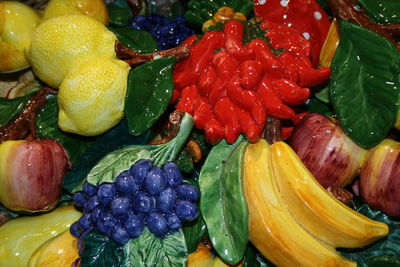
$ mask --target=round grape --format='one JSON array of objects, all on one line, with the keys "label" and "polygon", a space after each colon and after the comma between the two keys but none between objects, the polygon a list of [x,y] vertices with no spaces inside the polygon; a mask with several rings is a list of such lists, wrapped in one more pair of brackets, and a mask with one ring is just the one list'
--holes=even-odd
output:
[{"label": "round grape", "polygon": [[126,230],[122,225],[118,224],[119,225],[116,225],[112,231],[111,236],[114,241],[122,245],[128,242],[130,238],[129,234]]},{"label": "round grape", "polygon": [[167,225],[167,221],[163,215],[159,213],[152,213],[147,216],[147,224],[148,228],[154,235],[159,236],[163,236],[167,233],[168,229]]},{"label": "round grape", "polygon": [[196,204],[192,203],[191,201],[185,200],[178,200],[175,207],[176,214],[177,214],[180,219],[187,221],[191,221],[195,219],[198,216],[199,212]]},{"label": "round grape", "polygon": [[103,183],[105,184],[101,184],[98,190],[97,195],[99,203],[104,206],[107,206],[112,200],[116,195],[117,190],[116,189],[115,185],[110,183]]},{"label": "round grape", "polygon": [[118,175],[115,181],[116,188],[122,193],[129,194],[139,190],[139,185],[136,183],[135,182],[131,173],[129,170],[125,170]]},{"label": "round grape", "polygon": [[82,230],[80,226],[78,221],[71,224],[70,229],[70,233],[74,236],[78,238],[80,238],[81,234],[82,234]]},{"label": "round grape", "polygon": [[134,196],[133,198],[134,208],[136,211],[144,213],[148,213],[152,212],[155,208],[155,199],[148,194],[144,192],[140,191],[138,191]]},{"label": "round grape", "polygon": [[120,197],[113,199],[110,204],[110,209],[113,215],[118,216],[120,216],[128,213],[131,207],[131,201],[129,198],[125,197]]},{"label": "round grape", "polygon": [[84,192],[78,191],[80,192],[75,193],[73,197],[73,202],[79,207],[83,207],[87,201],[87,199],[83,193]]},{"label": "round grape", "polygon": [[197,187],[187,184],[182,184],[176,188],[176,191],[179,198],[182,198],[191,200],[196,202],[199,199],[200,193]]},{"label": "round grape", "polygon": [[87,214],[82,215],[78,221],[81,228],[85,230],[89,229],[92,225],[91,214],[89,213],[85,213]]},{"label": "round grape", "polygon": [[114,228],[118,221],[117,220],[111,213],[101,213],[99,218],[96,223],[96,227],[99,231],[100,232],[108,236],[109,236],[113,228]]},{"label": "round grape", "polygon": [[137,214],[131,213],[127,218],[124,223],[125,228],[126,230],[129,234],[131,238],[135,238],[139,236],[143,232],[144,228],[144,225],[143,218]]},{"label": "round grape", "polygon": [[167,162],[163,167],[163,172],[169,186],[174,187],[175,187],[182,184],[183,182],[183,178],[181,172],[179,168],[176,164],[172,162]]},{"label": "round grape", "polygon": [[97,194],[98,188],[96,186],[90,185],[90,184],[86,182],[83,186],[83,193],[89,198]]},{"label": "round grape", "polygon": [[156,206],[159,211],[163,213],[170,213],[173,211],[174,205],[177,199],[177,195],[174,189],[170,188],[165,189],[167,190],[162,191],[156,200]]},{"label": "round grape", "polygon": [[160,193],[161,191],[165,190],[166,186],[167,185],[166,180],[161,169],[157,168],[153,168],[149,173],[146,178],[144,183],[144,187],[148,193],[152,195],[156,195]]},{"label": "round grape", "polygon": [[180,218],[174,213],[171,213],[166,215],[167,220],[167,224],[170,229],[175,230],[176,230],[182,227],[182,223]]},{"label": "round grape", "polygon": [[96,223],[99,217],[102,212],[102,211],[101,207],[98,206],[92,210],[91,215],[92,216],[90,216],[93,223]]},{"label": "round grape", "polygon": [[143,183],[149,172],[152,168],[153,167],[153,163],[149,160],[141,159],[131,166],[130,171],[134,180],[135,181],[137,185],[141,186]]},{"label": "round grape", "polygon": [[98,198],[97,195],[92,196],[89,200],[88,199],[87,206],[89,211],[91,211],[95,209],[99,204]]}]

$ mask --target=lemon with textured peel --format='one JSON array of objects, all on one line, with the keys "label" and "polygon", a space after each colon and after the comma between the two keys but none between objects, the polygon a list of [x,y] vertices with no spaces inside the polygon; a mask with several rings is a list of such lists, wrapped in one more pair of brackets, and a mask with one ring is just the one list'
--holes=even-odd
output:
[{"label": "lemon with textured peel", "polygon": [[71,14],[80,14],[89,16],[104,24],[108,24],[109,19],[108,12],[107,8],[103,0],[50,0],[47,4],[43,13],[42,19],[47,20],[53,17],[62,15]]},{"label": "lemon with textured peel", "polygon": [[80,61],[89,56],[94,56],[99,58],[108,59],[116,58],[116,54],[114,48],[115,41],[117,40],[116,36],[101,23],[94,19],[84,15],[64,15],[52,18],[40,24],[35,30],[33,34],[31,44],[26,54],[35,74],[43,81],[54,88],[58,88],[67,73]]},{"label": "lemon with textured peel", "polygon": [[33,32],[40,22],[40,18],[34,9],[22,3],[11,1],[0,1],[0,72],[6,72],[15,71],[29,66],[24,54],[24,50],[29,47]]},{"label": "lemon with textured peel", "polygon": [[92,136],[100,134],[108,130],[118,123],[123,117],[124,102],[127,86],[127,79],[130,66],[123,61],[114,59],[107,59],[95,57],[91,57],[79,62],[65,77],[59,89],[58,97],[59,113],[58,123],[60,128],[65,131],[87,136]]}]

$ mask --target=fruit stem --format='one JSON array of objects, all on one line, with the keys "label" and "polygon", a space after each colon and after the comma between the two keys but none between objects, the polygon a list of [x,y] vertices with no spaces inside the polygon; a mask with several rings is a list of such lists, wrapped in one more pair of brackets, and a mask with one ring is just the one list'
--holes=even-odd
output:
[{"label": "fruit stem", "polygon": [[360,8],[356,7],[356,0],[327,0],[330,7],[335,16],[335,17],[357,23],[362,26],[376,32],[389,40],[400,50],[400,45],[394,39],[400,37],[400,23],[394,23],[387,25],[379,24],[374,22],[370,20],[364,9]]},{"label": "fruit stem", "polygon": [[47,102],[47,98],[48,94],[57,94],[57,91],[48,87],[46,87],[33,94],[28,102],[21,112],[17,115],[9,122],[4,126],[0,128],[0,144],[8,140],[16,140],[24,138],[30,131],[31,139],[37,139],[36,132],[36,116],[38,112]]},{"label": "fruit stem", "polygon": [[282,131],[281,120],[268,116],[266,120],[266,123],[261,136],[264,139],[270,144],[277,142],[282,140],[281,135]]},{"label": "fruit stem", "polygon": [[146,54],[142,54],[127,47],[118,41],[116,41],[115,46],[115,50],[119,58],[125,58],[124,62],[125,61],[132,67],[134,67],[156,59],[167,57],[175,56],[178,61],[182,60],[188,57],[190,53],[188,46],[184,45],[185,46],[180,46],[166,50],[159,51],[152,53]]},{"label": "fruit stem", "polygon": [[179,131],[180,127],[180,125],[184,116],[184,112],[177,110],[174,111],[174,112],[170,114],[169,118],[169,122],[167,127],[168,129],[168,135],[158,140],[154,140],[148,143],[148,145],[159,145],[167,143],[170,141],[174,138],[175,138]]},{"label": "fruit stem", "polygon": [[340,201],[345,204],[347,204],[351,202],[353,198],[353,194],[349,191],[343,188],[335,187],[328,187],[327,190],[330,194]]}]

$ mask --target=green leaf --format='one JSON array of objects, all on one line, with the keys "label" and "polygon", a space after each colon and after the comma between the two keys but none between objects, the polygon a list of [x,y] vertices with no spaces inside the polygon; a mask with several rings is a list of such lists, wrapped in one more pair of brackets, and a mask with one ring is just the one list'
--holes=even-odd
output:
[{"label": "green leaf", "polygon": [[109,21],[110,25],[119,27],[124,26],[125,26],[129,23],[132,18],[132,13],[126,0],[117,0],[119,1],[115,1],[112,3],[107,5],[108,12],[109,16]]},{"label": "green leaf", "polygon": [[325,86],[324,84],[322,88],[317,88],[318,92],[315,93],[315,98],[324,103],[328,105],[332,104],[331,103],[330,93],[330,89],[329,84],[326,84]]},{"label": "green leaf", "polygon": [[375,21],[381,23],[400,23],[400,1],[396,0],[358,0],[365,9],[370,17]]},{"label": "green leaf", "polygon": [[374,32],[346,21],[341,21],[341,39],[333,59],[331,69],[330,93],[334,109],[338,116],[339,121],[346,134],[355,142],[361,146],[368,148],[376,145],[383,140],[394,123],[399,106],[400,88],[400,53],[390,41]]},{"label": "green leaf", "polygon": [[157,51],[158,49],[157,43],[150,33],[146,31],[132,28],[128,27],[118,27],[120,28],[112,27],[107,28],[112,31],[117,37],[118,40],[127,47],[140,53],[151,53]]},{"label": "green leaf", "polygon": [[127,255],[125,266],[142,266],[173,267],[186,266],[188,253],[187,250],[184,236],[181,230],[174,233],[163,238],[155,237],[146,227],[144,231],[138,238],[129,240],[125,247]]},{"label": "green leaf", "polygon": [[84,182],[87,175],[94,166],[107,154],[115,150],[131,145],[144,145],[149,142],[152,133],[149,131],[142,135],[136,137],[129,134],[127,123],[125,119],[124,119],[115,127],[106,133],[97,137],[95,142],[79,159],[67,173],[64,179],[64,188],[71,193],[81,189],[79,188]]},{"label": "green leaf", "polygon": [[41,139],[47,138],[56,140],[60,142],[64,147],[67,151],[70,159],[73,164],[77,162],[80,157],[94,142],[96,138],[90,138],[68,133],[61,131],[58,126],[58,109],[57,100],[55,96],[49,99],[48,98],[48,102],[39,112],[36,121],[36,126],[38,137]]},{"label": "green leaf", "polygon": [[341,255],[349,259],[353,260],[357,262],[357,266],[362,267],[368,267],[369,261],[378,256],[389,256],[398,257],[400,254],[400,222],[398,221],[391,220],[390,217],[379,211],[371,209],[366,203],[357,210],[357,211],[373,220],[378,221],[385,223],[389,226],[389,235],[385,238],[378,241],[364,248],[354,249],[340,249]]},{"label": "green leaf", "polygon": [[32,94],[28,94],[28,95],[21,97],[10,99],[0,97],[0,127],[1,127],[7,124],[12,119],[21,112],[29,100]]},{"label": "green leaf", "polygon": [[151,154],[150,150],[144,146],[130,146],[110,153],[98,162],[94,168],[90,171],[87,177],[87,181],[88,183],[97,185],[106,182],[113,182],[119,173],[130,168],[130,166],[140,159],[150,159]]},{"label": "green leaf", "polygon": [[400,257],[381,256],[378,256],[371,259],[368,264],[368,267],[400,267]]},{"label": "green leaf", "polygon": [[128,78],[128,87],[125,105],[125,113],[127,117],[130,132],[134,135],[139,135],[143,133],[153,125],[160,116],[164,113],[168,106],[173,90],[173,86],[172,69],[176,61],[176,57],[171,57],[167,58],[163,58],[148,62],[130,71]]},{"label": "green leaf", "polygon": [[209,235],[214,248],[223,260],[230,264],[236,264],[243,258],[248,242],[248,213],[241,182],[243,172],[242,168],[243,154],[248,143],[247,143],[241,135],[234,144],[230,145],[223,140],[211,150],[201,170],[199,180],[201,194],[200,205],[200,209],[206,223]]},{"label": "green leaf", "polygon": [[[106,182],[113,182],[119,173],[130,168],[130,166],[140,159],[148,159],[152,160],[154,165],[159,167],[169,161],[174,161],[180,153],[190,134],[193,126],[193,119],[191,115],[185,112],[180,125],[179,131],[175,137],[167,143],[159,145],[131,145],[115,151],[111,152],[104,156],[104,153],[100,158],[97,154],[95,159],[100,159],[100,161],[96,162],[93,168],[89,170],[86,179],[90,184],[97,185]],[[74,192],[81,190],[83,184],[86,180],[81,178],[72,190]],[[82,172],[77,173],[82,175]]]},{"label": "green leaf", "polygon": [[81,257],[81,266],[86,267],[114,267],[121,266],[121,264],[125,259],[124,250],[124,246],[122,246],[105,236],[100,233],[96,230],[92,230],[91,232],[86,235],[83,239],[84,247],[85,248],[82,256]]},{"label": "green leaf", "polygon": [[193,221],[185,223],[182,229],[185,237],[187,248],[189,253],[191,253],[195,252],[199,243],[207,233],[207,228],[204,220],[201,214],[199,214],[199,216]]}]

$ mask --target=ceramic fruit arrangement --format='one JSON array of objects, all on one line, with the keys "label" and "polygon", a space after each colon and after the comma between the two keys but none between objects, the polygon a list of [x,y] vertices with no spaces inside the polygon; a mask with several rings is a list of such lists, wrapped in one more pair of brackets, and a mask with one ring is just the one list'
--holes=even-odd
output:
[{"label": "ceramic fruit arrangement", "polygon": [[[258,0],[211,0],[158,3],[157,10],[169,10],[169,19],[156,13],[150,2],[117,0],[107,4],[102,1],[74,1],[51,0],[40,11],[21,3],[5,1],[0,9],[9,15],[0,17],[1,34],[9,37],[17,24],[19,30],[13,39],[3,39],[7,47],[19,50],[19,57],[7,51],[0,56],[7,65],[0,77],[6,83],[32,69],[35,78],[17,86],[22,96],[13,98],[15,88],[7,89],[0,101],[0,266],[353,266],[396,266],[400,263],[398,178],[398,158],[400,147],[398,142],[399,86],[399,3],[387,0],[378,5],[372,1]],[[34,15],[23,18],[31,24],[21,28],[19,9]]]}]

